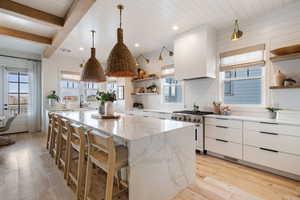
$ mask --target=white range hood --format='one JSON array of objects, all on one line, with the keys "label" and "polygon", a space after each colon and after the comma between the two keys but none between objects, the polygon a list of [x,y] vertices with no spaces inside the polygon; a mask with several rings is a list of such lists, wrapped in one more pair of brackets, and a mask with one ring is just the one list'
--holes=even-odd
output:
[{"label": "white range hood", "polygon": [[174,48],[174,55],[175,75],[178,80],[189,80],[203,78],[216,78],[216,63],[217,59],[216,54],[216,31],[211,27],[207,25],[203,25],[184,33],[180,35],[175,39]]}]

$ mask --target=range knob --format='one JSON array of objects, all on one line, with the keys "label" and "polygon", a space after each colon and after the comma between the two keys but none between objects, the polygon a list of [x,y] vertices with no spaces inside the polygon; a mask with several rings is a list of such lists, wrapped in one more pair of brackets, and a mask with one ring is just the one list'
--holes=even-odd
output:
[{"label": "range knob", "polygon": [[193,122],[197,122],[197,119],[194,119]]},{"label": "range knob", "polygon": [[189,119],[187,121],[191,122],[192,121],[191,118],[187,118]]}]

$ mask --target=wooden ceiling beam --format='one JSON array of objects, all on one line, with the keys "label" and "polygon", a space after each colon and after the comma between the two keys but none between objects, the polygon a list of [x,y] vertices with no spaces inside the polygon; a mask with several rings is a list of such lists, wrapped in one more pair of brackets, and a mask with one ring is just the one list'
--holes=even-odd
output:
[{"label": "wooden ceiling beam", "polygon": [[16,38],[22,39],[39,43],[46,45],[51,45],[52,43],[52,39],[50,38],[38,35],[25,32],[17,30],[4,27],[0,26],[0,35],[4,35]]},{"label": "wooden ceiling beam", "polygon": [[93,4],[94,4],[96,0],[75,0],[72,5],[67,14],[65,18],[65,22],[64,27],[59,30],[54,37],[52,43],[52,45],[50,46],[44,51],[43,56],[47,58],[53,55],[56,50],[57,50],[73,29],[79,22],[82,18],[88,11]]},{"label": "wooden ceiling beam", "polygon": [[36,22],[60,28],[64,26],[65,20],[63,17],[59,17],[45,12],[16,2],[9,0],[0,0],[0,9],[6,13],[11,15],[20,16]]}]

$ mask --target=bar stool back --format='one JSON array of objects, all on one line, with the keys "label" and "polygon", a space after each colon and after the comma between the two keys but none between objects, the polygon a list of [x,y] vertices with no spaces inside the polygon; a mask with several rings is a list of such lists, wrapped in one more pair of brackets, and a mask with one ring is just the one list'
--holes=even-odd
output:
[{"label": "bar stool back", "polygon": [[48,121],[49,119],[48,123],[47,138],[46,144],[46,148],[49,149],[50,145],[50,141],[52,130],[52,118],[54,114],[55,113],[49,112],[48,115]]},{"label": "bar stool back", "polygon": [[[86,144],[86,136],[83,127],[75,124],[71,124],[70,127],[70,143],[68,153],[69,151],[67,162],[68,162],[67,173],[67,182],[69,186],[72,182],[76,187],[76,193],[77,199],[81,199],[81,195],[83,194],[84,190],[84,184],[85,164]],[[77,168],[75,172],[72,172],[72,165],[74,164],[76,165],[75,161],[78,161]],[[74,156],[74,154],[78,154]],[[78,156],[79,153],[79,158]]]},{"label": "bar stool back", "polygon": [[118,195],[128,189],[126,187],[125,190],[118,190],[114,195],[113,192],[114,178],[117,174],[118,186],[120,181],[120,169],[128,166],[128,151],[126,147],[121,145],[117,146],[115,144],[112,136],[108,136],[103,134],[99,132],[92,131],[88,131],[88,155],[87,170],[86,181],[85,196],[85,200],[89,200],[89,193],[91,188],[92,176],[92,164],[94,164],[100,168],[107,173],[106,187],[105,192],[105,200],[112,200],[113,196]]},{"label": "bar stool back", "polygon": [[69,154],[70,136],[70,124],[69,120],[62,118],[60,118],[60,124],[59,122],[60,128],[60,134],[58,135],[59,139],[58,146],[58,166],[59,168],[62,167],[64,171],[64,178],[66,179],[67,177],[68,159],[67,159]]},{"label": "bar stool back", "polygon": [[51,119],[51,123],[52,125],[51,130],[50,143],[50,147],[49,151],[52,157],[54,157],[57,164],[57,149],[58,139],[58,135],[60,131],[60,127],[59,122],[60,124],[59,117],[57,115],[53,115]]}]

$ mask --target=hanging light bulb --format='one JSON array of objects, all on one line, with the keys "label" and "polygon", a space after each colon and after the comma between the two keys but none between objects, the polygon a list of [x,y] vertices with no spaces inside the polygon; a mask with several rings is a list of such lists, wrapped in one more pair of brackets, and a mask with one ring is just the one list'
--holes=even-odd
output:
[{"label": "hanging light bulb", "polygon": [[232,34],[231,41],[235,41],[240,39],[242,37],[243,33],[241,30],[239,30],[238,20],[235,20],[234,32]]},{"label": "hanging light bulb", "polygon": [[118,5],[117,7],[120,11],[120,26],[117,30],[117,44],[115,45],[110,53],[107,63],[106,75],[112,77],[132,77],[136,75],[136,62],[134,58],[129,50],[123,41],[122,17],[122,11],[125,7],[122,5]]},{"label": "hanging light bulb", "polygon": [[105,82],[106,80],[103,69],[100,63],[96,58],[96,50],[94,46],[94,37],[95,31],[93,30],[90,32],[92,33],[93,45],[91,49],[91,56],[85,64],[81,74],[81,81],[86,82]]}]

